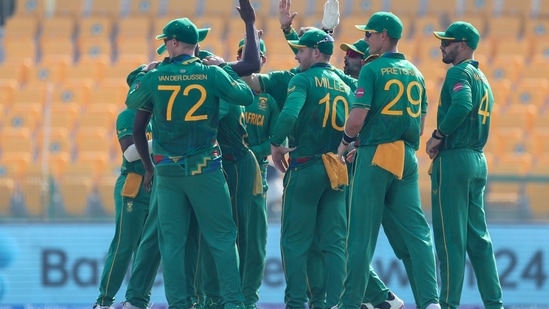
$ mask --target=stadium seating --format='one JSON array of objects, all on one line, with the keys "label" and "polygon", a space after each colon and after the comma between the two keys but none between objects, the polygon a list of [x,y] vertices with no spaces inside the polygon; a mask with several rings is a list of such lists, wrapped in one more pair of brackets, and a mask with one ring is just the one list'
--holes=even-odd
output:
[{"label": "stadium seating", "polygon": [[16,0],[16,9],[14,13],[15,18],[18,18],[22,16],[26,16],[39,17],[44,15],[46,5],[47,1],[39,0]]},{"label": "stadium seating", "polygon": [[9,216],[10,212],[11,203],[14,196],[16,187],[14,179],[0,176],[0,216]]}]

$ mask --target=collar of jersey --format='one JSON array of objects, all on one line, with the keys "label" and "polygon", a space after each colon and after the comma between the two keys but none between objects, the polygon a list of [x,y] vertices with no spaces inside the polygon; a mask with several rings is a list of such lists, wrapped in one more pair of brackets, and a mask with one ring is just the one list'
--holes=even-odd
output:
[{"label": "collar of jersey", "polygon": [[198,60],[199,60],[199,58],[185,54],[182,54],[170,59],[170,63],[176,63],[187,64],[192,63]]},{"label": "collar of jersey", "polygon": [[380,57],[396,58],[399,59],[406,59],[404,55],[404,54],[397,52],[384,52]]}]

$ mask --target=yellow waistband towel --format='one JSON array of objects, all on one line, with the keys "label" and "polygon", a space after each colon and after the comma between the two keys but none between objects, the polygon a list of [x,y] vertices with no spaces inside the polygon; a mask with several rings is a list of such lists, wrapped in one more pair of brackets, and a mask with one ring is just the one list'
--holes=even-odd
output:
[{"label": "yellow waistband towel", "polygon": [[330,180],[331,188],[337,191],[343,185],[348,185],[348,178],[347,165],[340,162],[336,154],[331,152],[330,153],[322,154],[322,159],[328,176]]},{"label": "yellow waistband towel", "polygon": [[263,184],[261,172],[260,167],[254,155],[254,160],[256,167],[256,173],[255,177],[254,182],[253,194],[254,196],[263,194]]},{"label": "yellow waistband towel", "polygon": [[376,151],[372,160],[372,164],[380,167],[395,175],[397,179],[401,180],[403,176],[404,164],[404,154],[405,146],[402,140],[392,142],[378,145]]}]

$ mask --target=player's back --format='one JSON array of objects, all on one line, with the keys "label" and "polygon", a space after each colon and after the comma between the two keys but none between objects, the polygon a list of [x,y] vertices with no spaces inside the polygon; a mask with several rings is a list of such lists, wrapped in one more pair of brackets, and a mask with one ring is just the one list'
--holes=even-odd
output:
[{"label": "player's back", "polygon": [[297,148],[291,155],[295,152],[296,157],[307,156],[331,152],[337,152],[337,148],[340,143],[346,119],[349,113],[351,92],[350,89],[337,74],[332,71],[330,66],[313,66],[306,71],[295,76],[290,83],[289,88],[289,93],[292,87],[306,87],[307,89],[305,102],[300,113],[292,134]]},{"label": "player's back", "polygon": [[424,78],[419,70],[401,54],[396,53],[384,55],[366,64],[361,70],[358,83],[359,87],[357,91],[357,101],[363,103],[371,102],[370,109],[366,118],[364,126],[360,133],[360,145],[373,145],[391,142],[398,140],[403,140],[409,145],[418,149],[421,129],[421,115],[427,106],[427,101]]}]

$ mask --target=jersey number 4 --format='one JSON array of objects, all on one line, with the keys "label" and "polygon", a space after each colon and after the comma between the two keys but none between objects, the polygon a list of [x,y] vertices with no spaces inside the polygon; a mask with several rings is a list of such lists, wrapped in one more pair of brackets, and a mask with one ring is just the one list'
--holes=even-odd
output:
[{"label": "jersey number 4", "polygon": [[[206,98],[206,92],[205,88],[201,85],[196,84],[192,84],[185,87],[182,94],[185,96],[189,95],[190,91],[195,90],[200,92],[200,97],[197,102],[193,105],[185,115],[184,120],[187,121],[196,121],[205,120],[209,117],[205,114],[195,114],[196,112],[204,102]],[[181,90],[181,86],[177,85],[158,85],[158,91],[171,91],[171,93],[167,107],[166,116],[166,120],[171,122],[172,118],[172,112],[175,101],[178,94]]]}]

